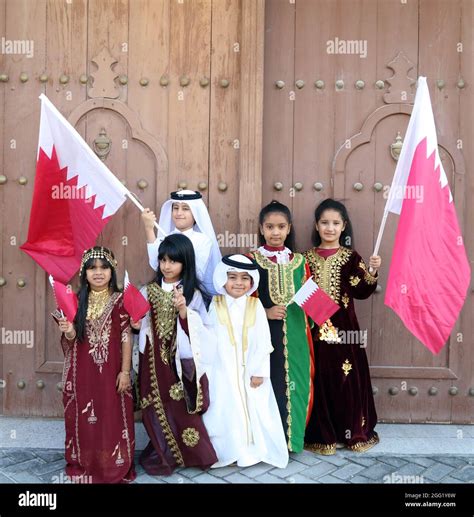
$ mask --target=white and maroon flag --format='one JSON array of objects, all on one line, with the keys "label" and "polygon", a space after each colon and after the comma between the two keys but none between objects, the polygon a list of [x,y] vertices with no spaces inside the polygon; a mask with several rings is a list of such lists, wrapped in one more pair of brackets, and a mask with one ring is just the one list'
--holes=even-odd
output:
[{"label": "white and maroon flag", "polygon": [[439,157],[437,138],[429,91],[425,77],[419,77],[414,105],[385,210],[385,218],[387,211],[400,214],[389,273],[385,303],[397,313],[408,330],[416,337],[433,353],[438,354],[447,341],[462,308],[470,281],[470,269],[447,177]]},{"label": "white and maroon flag", "polygon": [[320,326],[332,316],[339,309],[339,305],[334,302],[326,293],[325,291],[319,288],[312,278],[309,278],[297,292],[294,296],[292,301],[293,301],[299,305],[309,317]]},{"label": "white and maroon flag", "polygon": [[49,281],[53,289],[55,299],[58,309],[60,309],[66,317],[69,322],[73,322],[77,313],[78,305],[77,295],[73,292],[71,288],[58,281],[53,279],[54,278],[49,274]]},{"label": "white and maroon flag", "polygon": [[27,241],[20,248],[30,256],[44,269],[56,279],[66,284],[78,270],[83,252],[95,244],[98,235],[124,202],[129,192],[124,186],[95,154],[74,128],[61,114],[43,93],[41,98],[41,114],[35,183]]},{"label": "white and maroon flag", "polygon": [[124,307],[134,322],[137,322],[145,316],[145,315],[150,309],[149,303],[136,287],[130,283],[128,273],[129,272],[125,271],[124,284]]}]

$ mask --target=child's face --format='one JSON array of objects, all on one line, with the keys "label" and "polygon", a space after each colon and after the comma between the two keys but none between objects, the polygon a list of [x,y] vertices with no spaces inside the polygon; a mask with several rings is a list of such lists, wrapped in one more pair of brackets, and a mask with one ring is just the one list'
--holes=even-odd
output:
[{"label": "child's face", "polygon": [[192,228],[195,222],[192,212],[188,204],[183,202],[174,202],[172,205],[172,218],[176,228],[181,231],[184,231]]},{"label": "child's face", "polygon": [[112,271],[109,264],[107,262],[100,259],[95,259],[91,266],[86,269],[86,279],[90,286],[92,290],[99,291],[103,290],[108,287],[112,275]]},{"label": "child's face", "polygon": [[230,296],[234,298],[238,298],[242,296],[249,291],[252,285],[252,277],[248,273],[244,272],[227,272],[227,281],[224,287],[227,293]]},{"label": "child's face", "polygon": [[160,269],[166,283],[174,283],[180,280],[183,268],[183,264],[180,262],[172,260],[166,255],[160,260]]},{"label": "child's face", "polygon": [[315,226],[321,238],[321,245],[331,247],[339,247],[339,239],[343,230],[344,230],[346,225],[338,211],[331,209],[326,209],[321,215],[321,217]]},{"label": "child's face", "polygon": [[279,247],[283,246],[286,239],[291,230],[291,225],[284,214],[280,213],[269,213],[266,217],[262,225],[260,225],[260,230],[267,245],[275,247]]}]

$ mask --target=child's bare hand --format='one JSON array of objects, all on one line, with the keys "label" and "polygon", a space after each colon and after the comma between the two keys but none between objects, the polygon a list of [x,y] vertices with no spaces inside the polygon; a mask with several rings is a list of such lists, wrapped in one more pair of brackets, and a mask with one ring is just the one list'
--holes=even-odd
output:
[{"label": "child's bare hand", "polygon": [[116,382],[117,392],[120,393],[124,393],[130,389],[131,389],[131,386],[130,373],[120,372],[117,377]]},{"label": "child's bare hand", "polygon": [[181,318],[185,319],[187,315],[187,311],[186,300],[181,289],[174,286],[173,289],[174,295],[173,299],[175,308],[179,311],[179,314]]},{"label": "child's bare hand", "polygon": [[286,307],[284,306],[276,305],[268,309],[265,309],[267,315],[267,319],[272,320],[282,320],[285,318],[286,314]]},{"label": "child's bare hand", "polygon": [[146,208],[145,208],[141,215],[144,225],[145,229],[149,229],[153,230],[154,228],[154,224],[156,221],[156,215],[150,209]]},{"label": "child's bare hand", "polygon": [[69,322],[66,317],[65,317],[58,320],[58,324],[60,329],[62,333],[64,333],[67,339],[72,340],[76,337],[76,332],[73,323]]},{"label": "child's bare hand", "polygon": [[256,388],[260,386],[263,382],[263,377],[261,377],[251,376],[250,383],[250,384],[252,388]]},{"label": "child's bare hand", "polygon": [[130,324],[133,329],[138,330],[141,328],[142,320],[140,320],[136,322],[132,319],[130,319]]},{"label": "child's bare hand", "polygon": [[371,256],[369,260],[369,267],[371,268],[372,272],[376,272],[379,267],[380,269],[381,263],[381,257],[377,255],[378,256],[373,255],[375,256]]}]

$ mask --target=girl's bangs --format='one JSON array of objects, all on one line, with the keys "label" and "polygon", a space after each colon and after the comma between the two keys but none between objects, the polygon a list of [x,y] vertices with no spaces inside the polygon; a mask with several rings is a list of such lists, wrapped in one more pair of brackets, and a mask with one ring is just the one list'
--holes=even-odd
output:
[{"label": "girl's bangs", "polygon": [[111,265],[110,264],[106,259],[100,258],[91,258],[87,260],[84,266],[84,268],[85,270],[93,268],[96,260],[98,260],[100,261],[102,266],[106,266],[107,268],[112,269]]},{"label": "girl's bangs", "polygon": [[166,256],[173,261],[182,263],[183,258],[179,253],[177,247],[171,242],[167,241],[163,241],[159,248],[158,260],[162,260]]}]

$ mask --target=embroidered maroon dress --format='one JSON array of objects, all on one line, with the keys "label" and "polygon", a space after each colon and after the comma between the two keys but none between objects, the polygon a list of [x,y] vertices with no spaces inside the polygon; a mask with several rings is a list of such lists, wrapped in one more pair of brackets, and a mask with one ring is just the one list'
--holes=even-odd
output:
[{"label": "embroidered maroon dress", "polygon": [[[140,456],[140,462],[146,472],[152,475],[171,475],[176,468],[182,466],[206,469],[218,461],[200,413],[207,409],[209,402],[207,378],[205,374],[197,380],[193,359],[180,360],[183,373],[183,382],[179,378],[176,366],[177,312],[172,302],[173,292],[165,291],[156,283],[152,283],[147,286],[147,296],[151,306],[150,315],[150,334],[147,335],[144,353],[140,353],[139,366],[139,376],[140,396],[144,426],[150,438],[150,442]],[[183,329],[188,335],[187,320],[180,320]]]},{"label": "embroidered maroon dress", "polygon": [[73,481],[99,483],[115,483],[132,481],[136,477],[133,460],[135,443],[134,428],[133,399],[130,392],[122,394],[117,393],[116,380],[122,365],[121,349],[122,339],[129,332],[129,317],[123,306],[123,297],[121,293],[113,293],[106,304],[101,316],[94,320],[87,320],[84,342],[68,341],[63,334],[61,342],[65,357],[63,376],[63,396],[66,437],[66,473]]},{"label": "embroidered maroon dress", "polygon": [[379,442],[378,436],[374,429],[377,419],[365,347],[368,339],[367,332],[360,331],[354,307],[354,299],[366,299],[374,292],[377,284],[377,277],[370,274],[366,265],[357,252],[344,247],[331,250],[313,248],[304,254],[316,282],[341,308],[326,322],[320,328],[315,324],[312,332],[315,358],[314,401],[312,412],[305,434],[306,448],[322,454],[335,454],[337,442],[355,451],[362,452]]}]

